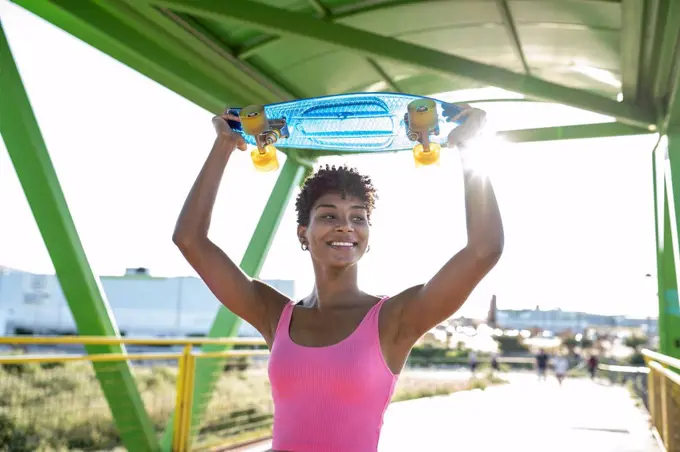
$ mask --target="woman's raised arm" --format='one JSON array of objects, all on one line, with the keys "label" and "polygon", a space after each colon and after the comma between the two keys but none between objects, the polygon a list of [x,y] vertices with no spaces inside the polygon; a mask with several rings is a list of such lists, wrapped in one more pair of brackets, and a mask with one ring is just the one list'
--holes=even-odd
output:
[{"label": "woman's raised arm", "polygon": [[234,116],[226,114],[212,118],[217,135],[213,146],[187,197],[176,224],[173,236],[173,240],[189,263],[196,271],[213,293],[224,306],[256,328],[270,345],[280,312],[287,301],[286,297],[265,284],[250,278],[215,244],[207,237],[216,196],[227,164],[233,152],[238,149],[246,151],[246,144],[242,137],[229,128],[226,119],[239,120]]}]

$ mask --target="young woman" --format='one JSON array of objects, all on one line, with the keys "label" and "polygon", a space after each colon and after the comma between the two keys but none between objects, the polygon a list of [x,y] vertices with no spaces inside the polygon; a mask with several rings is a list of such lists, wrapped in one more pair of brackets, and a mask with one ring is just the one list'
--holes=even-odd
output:
[{"label": "young woman", "polygon": [[208,236],[211,214],[225,166],[236,149],[247,150],[242,137],[230,130],[225,119],[239,120],[233,116],[221,115],[212,120],[218,135],[210,153],[190,192],[177,222],[173,240],[188,261],[223,305],[259,330],[271,350],[269,372],[275,409],[273,439],[273,450],[296,452],[373,452],[377,450],[383,417],[399,374],[413,345],[423,334],[455,313],[480,281],[496,264],[502,253],[504,237],[501,219],[494,192],[487,177],[471,168],[469,158],[475,153],[465,145],[485,123],[485,112],[465,106],[466,121],[449,135],[449,143],[459,149],[462,157],[468,239],[465,247],[457,252],[429,281],[390,297],[378,297],[361,291],[358,285],[358,262],[369,248],[370,218],[376,202],[376,190],[369,178],[352,169],[325,166],[306,181],[296,201],[298,227],[297,235],[302,251],[310,254],[315,274],[315,288],[307,297],[296,303],[262,282],[249,278]]}]

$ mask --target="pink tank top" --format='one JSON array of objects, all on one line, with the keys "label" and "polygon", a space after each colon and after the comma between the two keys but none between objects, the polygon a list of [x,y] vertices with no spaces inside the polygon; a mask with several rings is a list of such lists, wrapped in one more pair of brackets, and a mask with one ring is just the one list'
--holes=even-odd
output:
[{"label": "pink tank top", "polygon": [[380,309],[387,296],[370,309],[354,332],[347,338],[336,344],[324,347],[306,347],[295,344],[290,338],[289,329],[294,303],[288,303],[284,308],[277,326],[268,368],[274,403],[273,450],[299,452],[376,452],[384,414],[393,393],[397,378],[386,365],[380,346],[378,323]]}]

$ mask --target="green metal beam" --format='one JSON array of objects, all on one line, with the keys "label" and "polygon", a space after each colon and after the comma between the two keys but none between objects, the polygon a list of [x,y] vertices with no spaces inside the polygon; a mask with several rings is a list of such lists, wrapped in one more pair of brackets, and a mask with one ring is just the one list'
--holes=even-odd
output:
[{"label": "green metal beam", "polygon": [[665,150],[660,150],[661,142],[660,136],[651,155],[652,163],[652,181],[655,233],[656,255],[657,281],[658,323],[660,350],[667,349],[665,336],[662,333],[662,313],[665,308],[665,277],[663,257],[664,241],[664,230],[667,207],[665,200],[664,189],[665,189],[663,167],[664,169],[664,156]]},{"label": "green metal beam", "polygon": [[504,24],[511,46],[522,66],[526,75],[531,75],[531,71],[522,47],[521,42],[508,0],[496,0],[497,6],[500,14],[503,19]]},{"label": "green metal beam", "polygon": [[621,78],[623,99],[635,103],[638,98],[638,86],[643,29],[643,23],[645,4],[644,0],[622,0],[622,26],[620,34],[621,38],[620,48],[621,62]]},{"label": "green metal beam", "polygon": [[678,66],[671,88],[668,98],[668,101],[666,109],[667,112],[663,122],[662,129],[665,132],[676,135],[680,132],[680,71]]},{"label": "green metal beam", "polygon": [[397,92],[401,92],[402,90],[396,82],[382,67],[378,62],[371,58],[366,58],[366,62],[372,67],[379,76],[392,91]]},{"label": "green metal beam", "polygon": [[613,122],[609,123],[586,124],[565,126],[503,131],[498,132],[497,135],[508,141],[517,143],[524,142],[533,142],[591,138],[609,137],[635,135],[648,134],[653,133],[648,130],[619,123]]},{"label": "green metal beam", "polygon": [[678,38],[680,37],[680,2],[669,0],[660,0],[660,10],[664,13],[659,15],[660,26],[657,30],[657,37],[655,49],[656,62],[653,84],[653,94],[656,99],[662,99],[668,92],[673,69],[677,63],[676,59]]},{"label": "green metal beam", "polygon": [[[366,61],[374,70],[390,89],[395,92],[400,92],[401,90],[395,81],[382,67],[377,61],[371,58],[365,58]],[[331,10],[319,0],[307,0],[309,3],[317,13],[319,18],[326,20],[333,20]]]},{"label": "green metal beam", "polygon": [[[334,22],[347,22],[353,17],[371,13],[387,12],[393,9],[416,4],[420,7],[425,7],[429,4],[438,3],[460,3],[460,0],[366,0],[362,1],[341,4],[329,9],[326,16],[317,13],[317,17]],[[280,39],[279,36],[266,34],[255,37],[244,45],[235,55],[242,60],[249,58]],[[532,24],[523,23],[524,26],[548,27],[557,29],[570,27],[573,25],[554,21],[541,21],[540,23]],[[464,23],[453,27],[457,30],[468,28],[477,28],[483,25],[479,23]],[[595,32],[600,31],[619,31],[608,27],[599,27],[590,25],[587,29]],[[619,4],[621,0],[589,0],[594,1],[609,1]],[[568,0],[555,0],[565,2]]]},{"label": "green metal beam", "polygon": [[[262,267],[282,217],[294,190],[300,183],[304,175],[308,173],[307,166],[301,164],[294,158],[287,158],[283,166],[240,264],[240,268],[251,277],[256,278]],[[214,359],[199,359],[196,366],[193,407],[192,408],[192,432],[195,433],[201,425],[204,414],[224,365],[224,360]],[[236,335],[241,319],[224,307],[221,306],[209,332],[208,337],[231,337]],[[173,423],[169,422],[161,443],[164,450],[169,450],[172,440],[172,429]],[[231,346],[211,345],[205,345],[202,350],[208,352],[229,350]]]},{"label": "green metal beam", "polygon": [[[508,130],[496,132],[496,136],[509,142],[514,143],[543,142],[562,140],[614,137],[621,136],[644,135],[654,133],[648,130],[619,123],[614,122],[610,123],[582,124],[577,125]],[[312,150],[299,150],[297,155],[304,161],[327,156],[348,155],[360,155],[362,152],[357,152],[337,150],[332,151]],[[411,152],[410,148],[395,152]],[[392,154],[396,151],[375,151]]]},{"label": "green metal beam", "polygon": [[[449,3],[453,5],[465,2],[467,0],[375,0],[360,0],[340,4],[332,9],[336,15],[344,17],[350,14],[358,14],[396,8],[407,5],[417,4],[420,5],[430,3]],[[576,0],[576,2],[572,0],[547,0],[542,3],[553,2],[563,5],[571,3],[580,3],[586,2],[593,3],[620,3],[622,0]]]},{"label": "green metal beam", "polygon": [[655,94],[662,97],[660,101],[664,106],[665,115],[661,126],[662,132],[676,137],[680,130],[680,87],[680,2],[676,1],[669,4],[669,13],[673,19],[668,21],[665,26],[660,50],[661,58],[655,86]]},{"label": "green metal beam", "polygon": [[658,106],[654,98],[653,91],[656,64],[658,56],[657,53],[658,31],[662,26],[659,18],[666,13],[660,7],[659,0],[644,1],[643,16],[643,30],[640,61],[638,88],[638,103],[649,106],[651,108],[656,110]]},{"label": "green metal beam", "polygon": [[[234,58],[230,59],[228,52],[219,46],[211,47],[154,8],[137,2],[101,0],[90,0],[131,28],[140,32],[156,45],[163,48],[180,58],[192,67],[199,69],[202,74],[212,80],[213,91],[222,93],[226,105],[229,95],[225,88],[225,77],[229,77],[229,83],[241,90],[243,98],[251,99],[256,102],[268,103],[295,98],[279,86],[254,71],[244,63]],[[128,34],[122,34],[121,38],[126,39]],[[219,54],[214,50],[223,50]]]},{"label": "green metal beam", "polygon": [[[177,46],[170,48],[159,44],[148,36],[150,34],[157,39],[156,30],[149,27],[142,30],[134,28],[92,1],[68,0],[35,1],[30,0],[11,0],[15,3],[87,43],[172,90],[188,100],[213,113],[221,113],[228,104],[245,104],[252,103],[253,99],[249,89],[230,79],[230,89],[226,88],[224,82],[225,73],[219,73],[207,61],[200,61],[197,57]],[[214,77],[220,75],[222,82],[218,83]]]},{"label": "green metal beam", "polygon": [[645,19],[644,44],[640,71],[640,93],[642,97],[641,102],[653,105],[658,115],[657,122],[660,134],[664,134],[680,129],[680,100],[677,94],[680,83],[680,41],[680,2],[669,0],[656,0],[645,3],[644,9]]},{"label": "green metal beam", "polygon": [[541,80],[424,47],[336,23],[331,23],[311,16],[249,0],[226,3],[220,0],[203,0],[199,2],[188,0],[146,0],[158,6],[214,20],[234,19],[259,29],[283,35],[303,37],[347,49],[371,57],[407,64],[450,76],[460,76],[524,94],[533,98],[548,100],[614,117],[621,122],[644,127],[655,123],[653,115],[639,107],[590,93]]},{"label": "green metal beam", "polygon": [[[2,26],[0,22],[0,131],[31,209],[52,261],[63,292],[73,315],[79,334],[91,336],[120,336],[98,278],[93,274],[79,238],[56,174]],[[128,363],[124,361],[93,363],[93,367],[110,408],[121,438],[128,450],[157,451],[159,447],[152,423],[146,412]],[[86,351],[91,354],[106,353],[126,353],[123,346],[87,346]]]},{"label": "green metal beam", "polygon": [[307,0],[307,4],[308,2],[316,12],[322,17],[326,17],[330,16],[330,9],[319,0]]},{"label": "green metal beam", "polygon": [[252,84],[255,90],[263,91],[262,96],[253,98],[253,102],[270,103],[284,101],[304,97],[303,93],[297,92],[294,88],[287,86],[263,69],[252,63],[243,62],[234,56],[234,51],[199,24],[189,18],[182,17],[166,9],[156,9],[134,0],[125,0],[157,25],[176,38],[183,45],[187,46],[195,55],[200,56],[206,61],[212,62],[222,70],[222,81],[225,73],[234,74],[231,76],[240,77],[246,83]]},{"label": "green metal beam", "polygon": [[680,214],[680,162],[680,134],[667,136],[667,140],[656,148],[657,158],[655,163],[662,168],[656,168],[656,178],[663,176],[663,187],[657,187],[657,193],[664,197],[663,202],[663,223],[662,240],[660,250],[660,259],[661,267],[657,273],[662,276],[662,286],[659,292],[659,324],[660,352],[680,359],[680,305],[678,299],[678,287],[680,283],[680,242],[678,233]]}]

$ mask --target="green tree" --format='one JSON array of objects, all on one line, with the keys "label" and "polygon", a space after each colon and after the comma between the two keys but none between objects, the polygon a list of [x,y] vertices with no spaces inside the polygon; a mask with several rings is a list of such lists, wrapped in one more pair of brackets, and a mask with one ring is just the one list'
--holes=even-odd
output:
[{"label": "green tree", "polygon": [[496,336],[494,339],[498,344],[499,348],[503,355],[512,355],[525,354],[529,351],[522,341],[521,337],[517,336],[504,336]]},{"label": "green tree", "polygon": [[634,336],[627,337],[624,342],[624,345],[633,349],[637,353],[641,347],[647,344],[649,338],[643,336],[632,335]]},{"label": "green tree", "polygon": [[583,337],[580,342],[580,347],[583,349],[587,349],[593,347],[594,343],[592,340],[587,338]]},{"label": "green tree", "polygon": [[571,337],[564,338],[562,342],[563,345],[567,348],[570,355],[574,353],[574,349],[579,345],[579,343],[574,336],[569,336]]}]

